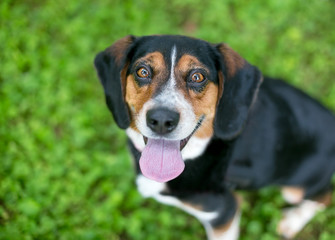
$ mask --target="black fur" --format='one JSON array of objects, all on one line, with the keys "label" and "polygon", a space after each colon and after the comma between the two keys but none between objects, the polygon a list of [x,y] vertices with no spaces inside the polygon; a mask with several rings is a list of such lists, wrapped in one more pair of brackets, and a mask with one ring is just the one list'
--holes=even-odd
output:
[{"label": "black fur", "polygon": [[[133,44],[132,43],[136,38],[132,36],[127,36],[124,40],[128,44],[122,49],[114,49],[113,46],[100,53],[95,57],[94,64],[99,77],[101,83],[104,89],[106,103],[110,111],[111,111],[116,122],[120,128],[125,129],[130,125],[130,119],[128,109],[126,106],[123,94],[124,90],[122,84],[122,71],[126,66],[129,61],[128,56],[128,52]],[[120,58],[119,62],[117,62],[116,58]],[[122,54],[122,56],[117,56],[118,54]],[[121,53],[117,51],[123,51]]]},{"label": "black fur", "polygon": [[214,126],[215,128],[215,135],[222,139],[229,140],[234,138],[242,131],[247,119],[250,106],[255,98],[262,80],[262,73],[255,67],[246,62],[245,62],[243,67],[236,72],[233,76],[229,76],[228,71],[223,71],[228,67],[225,67],[224,56],[221,56],[221,63],[220,68],[225,74],[223,94],[218,104],[216,117]]}]

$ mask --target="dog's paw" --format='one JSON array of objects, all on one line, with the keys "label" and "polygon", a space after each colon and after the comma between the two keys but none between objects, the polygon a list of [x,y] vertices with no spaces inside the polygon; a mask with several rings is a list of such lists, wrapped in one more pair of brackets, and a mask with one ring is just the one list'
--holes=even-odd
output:
[{"label": "dog's paw", "polygon": [[308,200],[304,200],[302,203],[295,207],[290,208],[283,211],[283,217],[279,223],[277,229],[278,234],[288,239],[292,239],[315,215],[318,211],[320,211],[324,209],[324,205],[317,202],[312,201]]}]

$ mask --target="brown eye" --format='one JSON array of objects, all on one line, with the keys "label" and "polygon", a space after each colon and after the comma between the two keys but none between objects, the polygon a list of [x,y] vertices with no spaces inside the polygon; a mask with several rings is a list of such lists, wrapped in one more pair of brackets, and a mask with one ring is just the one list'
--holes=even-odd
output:
[{"label": "brown eye", "polygon": [[149,72],[146,68],[143,67],[139,68],[136,72],[137,76],[141,78],[148,78],[149,76]]},{"label": "brown eye", "polygon": [[191,78],[192,82],[201,83],[204,79],[204,77],[201,73],[197,72],[195,74],[194,72],[191,76]]}]

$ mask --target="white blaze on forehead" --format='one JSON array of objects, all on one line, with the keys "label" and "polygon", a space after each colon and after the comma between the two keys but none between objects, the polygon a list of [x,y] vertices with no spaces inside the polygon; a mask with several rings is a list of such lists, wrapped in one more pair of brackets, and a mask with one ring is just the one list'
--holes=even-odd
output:
[{"label": "white blaze on forehead", "polygon": [[160,107],[161,106],[167,107],[171,109],[178,109],[177,105],[183,101],[185,101],[184,97],[179,93],[176,86],[175,70],[177,51],[176,46],[173,46],[172,50],[171,51],[171,62],[170,75],[168,81],[164,84],[166,85],[162,88],[162,92],[154,99]]},{"label": "white blaze on forehead", "polygon": [[176,47],[175,45],[172,49],[171,56],[171,61],[170,78],[168,83],[171,87],[175,87],[176,83],[174,71],[176,60]]},{"label": "white blaze on forehead", "polygon": [[146,121],[146,114],[148,110],[156,108],[167,108],[171,110],[176,111],[180,113],[180,120],[176,128],[170,134],[166,136],[168,139],[175,140],[181,140],[189,136],[195,128],[197,123],[196,117],[194,113],[192,105],[186,100],[184,96],[181,92],[177,87],[175,72],[175,68],[177,63],[177,49],[174,45],[171,50],[171,65],[169,78],[158,95],[144,104],[136,120],[136,125],[140,132],[145,136],[151,138],[157,138],[158,136],[147,126]]}]

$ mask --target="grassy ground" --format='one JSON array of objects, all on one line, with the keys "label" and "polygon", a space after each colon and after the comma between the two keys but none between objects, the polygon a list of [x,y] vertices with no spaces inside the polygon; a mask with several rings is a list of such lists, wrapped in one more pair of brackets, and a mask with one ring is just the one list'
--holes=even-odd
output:
[{"label": "grassy ground", "polygon": [[[158,204],[152,200],[143,200],[135,189],[132,165],[125,144],[125,134],[118,130],[105,106],[102,91],[95,73],[92,62],[96,53],[127,34],[143,35],[152,34],[185,34],[216,42],[225,41],[252,63],[260,67],[265,74],[283,78],[319,99],[330,108],[335,110],[335,28],[334,1],[320,0],[303,1],[277,0],[232,1],[187,0],[153,1],[115,0],[75,1],[1,0],[0,5],[0,239],[113,239],[153,239],[204,239],[205,233],[199,222],[179,210]],[[242,193],[246,200],[243,206],[242,229],[242,240],[255,239],[266,240],[279,239],[275,232],[275,227],[280,217],[280,208],[285,205],[276,188],[268,188],[256,193]],[[317,216],[297,238],[329,240],[335,237],[335,204],[325,212]]]}]

